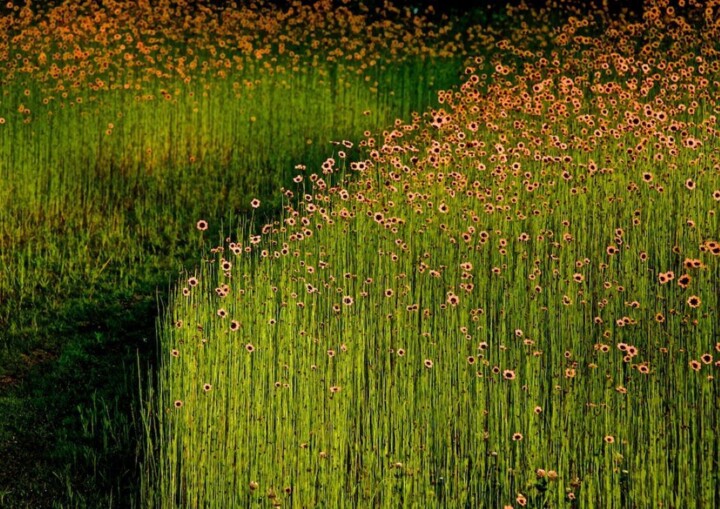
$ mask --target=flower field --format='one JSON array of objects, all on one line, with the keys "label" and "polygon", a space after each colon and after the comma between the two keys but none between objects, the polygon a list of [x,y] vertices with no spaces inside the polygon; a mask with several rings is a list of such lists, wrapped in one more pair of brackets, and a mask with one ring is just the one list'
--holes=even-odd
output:
[{"label": "flower field", "polygon": [[[641,14],[615,13],[568,2],[544,9],[515,6],[483,25],[387,5],[380,11],[347,2],[233,5],[150,3],[65,4],[41,12],[19,7],[2,19],[0,122],[0,298],[4,366],[40,347],[68,363],[68,351],[56,337],[77,329],[77,308],[150,294],[161,286],[157,309],[157,359],[140,359],[131,418],[109,393],[77,406],[75,424],[86,441],[104,437],[93,449],[66,438],[74,462],[101,463],[112,449],[137,448],[137,467],[131,496],[95,472],[106,498],[78,487],[73,468],[58,477],[69,487],[50,507],[132,506],[158,508],[297,507],[457,508],[662,507],[704,508],[720,506],[718,421],[720,348],[720,156],[717,117],[720,113],[720,2],[650,2]],[[130,305],[116,309],[117,319],[88,332],[101,345],[128,342],[115,325]],[[0,501],[31,508],[17,492],[0,484]]]}]

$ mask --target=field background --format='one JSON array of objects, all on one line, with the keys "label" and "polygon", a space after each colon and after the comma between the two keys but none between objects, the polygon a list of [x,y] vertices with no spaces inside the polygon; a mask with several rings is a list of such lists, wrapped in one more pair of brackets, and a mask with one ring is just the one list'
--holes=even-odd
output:
[{"label": "field background", "polygon": [[655,2],[640,14],[562,3],[549,8],[476,9],[461,18],[411,9],[323,1],[246,7],[160,2],[73,3],[41,10],[7,4],[2,18],[0,124],[0,507],[428,507],[711,507],[719,505],[716,372],[720,332],[718,313],[720,162],[717,155],[718,4]]},{"label": "field background", "polygon": [[[0,161],[0,442],[0,507],[127,507],[136,500],[141,436],[138,375],[155,362],[155,323],[179,271],[194,264],[204,242],[185,235],[200,217],[211,220],[207,238],[247,216],[270,217],[279,211],[282,185],[288,186],[296,165],[318,166],[335,147],[331,142],[360,136],[437,103],[437,90],[456,85],[465,60],[482,46],[480,24],[489,24],[489,12],[481,11],[461,21],[431,13],[418,17],[405,10],[350,9],[342,3],[289,4],[283,9],[259,2],[248,8],[162,2],[106,2],[101,9],[93,3],[72,2],[49,9],[4,3],[1,26]],[[260,210],[249,207],[254,197],[263,201]]]}]

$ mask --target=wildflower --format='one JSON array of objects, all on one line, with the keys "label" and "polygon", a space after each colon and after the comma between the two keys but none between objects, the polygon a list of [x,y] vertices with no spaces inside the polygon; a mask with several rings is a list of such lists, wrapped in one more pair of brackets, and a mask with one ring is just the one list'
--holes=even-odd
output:
[{"label": "wildflower", "polygon": [[688,269],[694,269],[701,268],[703,265],[701,260],[697,259],[694,259],[688,258],[684,260],[683,265]]},{"label": "wildflower", "polygon": [[250,343],[249,343],[245,345],[245,348],[247,352],[252,353],[255,351],[255,346]]},{"label": "wildflower", "polygon": [[183,406],[183,402],[180,400],[176,400],[174,403],[175,408],[181,408]]},{"label": "wildflower", "polygon": [[208,392],[212,389],[212,385],[208,383],[205,383],[203,386],[203,390],[206,392]]},{"label": "wildflower", "polygon": [[339,392],[342,390],[340,386],[331,386],[330,388],[330,392],[334,394]]},{"label": "wildflower", "polygon": [[196,224],[197,229],[201,231],[204,231],[208,229],[208,225],[207,221],[203,220],[199,220]]},{"label": "wildflower", "polygon": [[608,444],[613,444],[615,440],[615,438],[611,435],[606,435],[604,438],[604,442]]},{"label": "wildflower", "polygon": [[535,406],[533,411],[534,411],[535,414],[538,415],[543,411],[542,407],[538,406]]},{"label": "wildflower", "polygon": [[257,209],[260,205],[260,201],[256,198],[252,200],[250,204],[252,208],[253,208]]},{"label": "wildflower", "polygon": [[701,356],[701,360],[704,364],[708,365],[712,363],[713,361],[713,357],[711,354],[707,353],[706,353]]},{"label": "wildflower", "polygon": [[514,380],[516,376],[514,371],[512,370],[504,370],[503,373],[503,378],[507,380]]},{"label": "wildflower", "polygon": [[171,356],[175,357],[176,358],[180,356],[180,354],[179,350],[175,349],[172,349],[171,352]]},{"label": "wildflower", "polygon": [[433,366],[433,361],[430,359],[425,359],[424,362],[424,366],[429,369],[431,369]]},{"label": "wildflower", "polygon": [[353,304],[354,300],[351,296],[346,296],[344,297],[343,298],[343,304],[349,306]]},{"label": "wildflower", "polygon": [[693,295],[689,297],[687,301],[688,305],[692,308],[698,308],[701,304],[701,300],[698,296],[694,295]]},{"label": "wildflower", "polygon": [[521,433],[517,432],[512,435],[512,440],[515,441],[519,441],[523,440],[523,436]]},{"label": "wildflower", "polygon": [[404,349],[402,348],[398,348],[396,352],[398,356],[403,357],[405,354],[406,353]]},{"label": "wildflower", "polygon": [[692,360],[689,362],[689,366],[695,371],[700,371],[700,370],[702,366],[700,362],[696,360]]}]

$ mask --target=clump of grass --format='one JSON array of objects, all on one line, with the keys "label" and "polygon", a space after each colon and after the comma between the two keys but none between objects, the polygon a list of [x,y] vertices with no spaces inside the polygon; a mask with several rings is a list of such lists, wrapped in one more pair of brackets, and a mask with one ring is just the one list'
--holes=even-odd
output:
[{"label": "clump of grass", "polygon": [[[439,106],[362,139],[352,157],[333,157],[314,168],[299,170],[282,216],[259,228],[252,222],[210,250],[201,266],[181,280],[160,328],[160,370],[147,417],[148,453],[144,503],[154,507],[231,507],[261,503],[299,507],[432,507],[668,506],[680,502],[696,508],[717,504],[717,436],[704,430],[717,428],[718,283],[717,208],[720,172],[713,83],[720,69],[709,58],[719,31],[710,11],[692,3],[682,11],[659,2],[647,8],[641,22],[611,21],[599,28],[591,18],[573,18],[552,33],[523,28],[500,45],[505,54],[476,58],[459,90],[440,93]],[[525,41],[546,40],[548,56],[531,53]]]}]

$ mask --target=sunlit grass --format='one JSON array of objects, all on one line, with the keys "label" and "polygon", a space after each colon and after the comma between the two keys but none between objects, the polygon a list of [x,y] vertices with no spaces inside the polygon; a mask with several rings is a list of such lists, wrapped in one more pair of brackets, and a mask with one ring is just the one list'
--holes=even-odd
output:
[{"label": "sunlit grass", "polygon": [[[161,366],[145,417],[149,442],[143,501],[155,507],[248,507],[259,503],[295,507],[704,507],[717,505],[717,357],[720,350],[718,206],[720,183],[714,83],[719,76],[711,42],[719,35],[710,10],[677,12],[658,3],[637,24],[620,21],[597,27],[591,20],[572,19],[553,33],[524,28],[499,46],[507,53],[475,60],[461,89],[440,94],[441,106],[350,143],[357,152],[298,170],[281,217],[265,225],[249,222],[225,240],[188,227],[187,238],[204,242],[202,263],[180,279],[160,328]],[[541,40],[549,45],[537,55],[527,46]],[[648,37],[643,48],[636,47],[639,33]]]},{"label": "sunlit grass", "polygon": [[[436,90],[454,85],[468,56],[484,50],[496,32],[459,20],[389,7],[374,11],[338,2],[292,3],[283,10],[261,2],[224,7],[163,0],[159,2],[66,2],[56,6],[3,4],[0,22],[0,374],[1,403],[0,456],[12,456],[27,443],[34,443],[27,453],[0,468],[0,505],[14,507],[132,507],[132,473],[138,433],[131,394],[135,389],[135,348],[141,348],[140,368],[152,362],[143,355],[152,336],[154,299],[164,303],[166,286],[204,245],[203,239],[188,239],[184,231],[201,217],[211,220],[207,238],[240,222],[238,217],[272,218],[282,205],[281,187],[291,187],[296,165],[319,166],[331,151],[356,156],[357,148],[342,147],[337,141],[379,129],[437,102]],[[258,211],[249,207],[253,197],[263,201]],[[20,464],[27,457],[41,464]]]},{"label": "sunlit grass", "polygon": [[[259,195],[267,213],[280,206],[276,190],[288,183],[296,164],[319,165],[331,147],[330,142],[370,129],[375,130],[436,101],[435,89],[453,84],[469,51],[480,44],[479,27],[469,27],[476,42],[454,41],[452,20],[443,26],[406,13],[381,12],[379,22],[344,8],[331,10],[327,3],[281,10],[260,4],[223,10],[162,3],[154,7],[117,4],[110,8],[87,3],[68,3],[49,10],[16,9],[2,19],[5,51],[0,63],[4,71],[0,96],[0,226],[0,288],[2,320],[9,332],[0,339],[5,349],[26,348],[17,328],[44,320],[39,305],[47,295],[95,292],[97,282],[112,281],[117,288],[130,288],[139,271],[171,271],[196,248],[177,244],[183,227],[195,217],[228,218],[247,212],[250,199]],[[409,18],[417,22],[412,32],[405,23]],[[21,323],[11,317],[19,314],[29,318]]]}]

